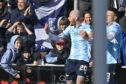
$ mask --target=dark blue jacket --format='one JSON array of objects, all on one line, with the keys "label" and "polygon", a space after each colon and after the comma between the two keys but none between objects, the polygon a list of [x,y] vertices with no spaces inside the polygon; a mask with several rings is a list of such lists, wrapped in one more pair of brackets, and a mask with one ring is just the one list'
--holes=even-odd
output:
[{"label": "dark blue jacket", "polygon": [[15,23],[17,21],[25,21],[23,22],[31,20],[32,17],[33,19],[33,14],[31,13],[30,15],[24,16],[24,11],[21,11],[17,9],[16,9],[12,11],[11,18],[10,19],[11,23]]},{"label": "dark blue jacket", "polygon": [[15,9],[14,11],[13,9],[10,19],[10,23],[13,24],[18,21],[24,22],[27,26],[27,27],[32,29],[34,23],[35,13],[32,11],[30,15],[24,16],[24,11],[21,11],[17,9]]}]

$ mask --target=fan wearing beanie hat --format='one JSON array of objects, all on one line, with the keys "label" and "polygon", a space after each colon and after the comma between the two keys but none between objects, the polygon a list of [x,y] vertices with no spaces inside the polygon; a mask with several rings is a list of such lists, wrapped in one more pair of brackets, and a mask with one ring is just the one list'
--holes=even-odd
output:
[{"label": "fan wearing beanie hat", "polygon": [[69,48],[67,48],[66,43],[64,40],[65,39],[58,39],[58,40],[53,43],[52,42],[53,48],[46,56],[46,62],[49,63],[62,64],[64,64],[66,60],[69,55]]}]

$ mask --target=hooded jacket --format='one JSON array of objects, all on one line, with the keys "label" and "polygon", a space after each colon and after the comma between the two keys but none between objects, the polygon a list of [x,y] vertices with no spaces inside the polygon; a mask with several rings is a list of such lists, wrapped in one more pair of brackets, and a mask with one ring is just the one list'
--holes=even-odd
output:
[{"label": "hooded jacket", "polygon": [[16,39],[20,36],[18,35],[14,35],[11,39],[9,43],[7,45],[7,49],[3,55],[1,59],[1,67],[7,72],[13,76],[15,76],[16,75],[18,71],[14,69],[11,65],[11,63],[13,63],[16,59],[18,55],[17,55],[19,52],[19,50],[14,47]]}]

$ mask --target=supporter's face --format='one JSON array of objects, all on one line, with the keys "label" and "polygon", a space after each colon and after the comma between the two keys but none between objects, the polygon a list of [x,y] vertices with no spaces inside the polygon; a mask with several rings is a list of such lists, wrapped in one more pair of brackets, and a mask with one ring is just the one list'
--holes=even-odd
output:
[{"label": "supporter's face", "polygon": [[0,2],[0,9],[4,8],[3,7],[3,2]]},{"label": "supporter's face", "polygon": [[56,43],[56,46],[57,50],[61,51],[62,49],[63,51],[64,46],[62,45],[57,45]]},{"label": "supporter's face", "polygon": [[26,52],[24,53],[23,54],[24,58],[28,59],[30,55],[28,54],[30,53]]},{"label": "supporter's face", "polygon": [[17,26],[17,33],[19,34],[23,34],[24,32],[24,28],[22,28]]},{"label": "supporter's face", "polygon": [[18,9],[20,10],[24,10],[26,6],[25,1],[26,0],[18,0]]},{"label": "supporter's face", "polygon": [[21,41],[18,41],[18,39],[15,43],[14,47],[17,49],[19,49],[21,46]]},{"label": "supporter's face", "polygon": [[65,29],[65,25],[60,25],[61,30],[64,30]]},{"label": "supporter's face", "polygon": [[107,23],[110,23],[114,21],[116,16],[115,16],[114,12],[110,11],[107,11]]},{"label": "supporter's face", "polygon": [[92,14],[86,13],[84,16],[85,23],[90,24],[91,24],[92,20],[91,15]]}]

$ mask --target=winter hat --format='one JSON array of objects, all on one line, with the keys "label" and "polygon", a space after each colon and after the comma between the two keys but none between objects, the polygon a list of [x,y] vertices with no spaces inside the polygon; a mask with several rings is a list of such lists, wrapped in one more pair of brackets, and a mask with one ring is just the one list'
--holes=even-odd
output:
[{"label": "winter hat", "polygon": [[62,39],[58,39],[55,44],[60,45],[64,45],[65,43],[66,42]]}]

